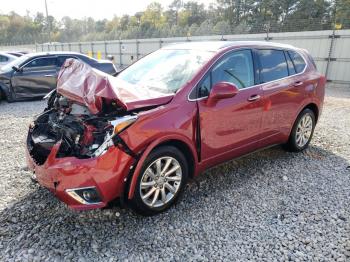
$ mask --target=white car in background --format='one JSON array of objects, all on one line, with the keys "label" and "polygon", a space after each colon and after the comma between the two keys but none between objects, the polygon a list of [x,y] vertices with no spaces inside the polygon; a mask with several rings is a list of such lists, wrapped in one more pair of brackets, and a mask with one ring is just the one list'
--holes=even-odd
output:
[{"label": "white car in background", "polygon": [[17,57],[13,55],[9,54],[5,52],[0,52],[0,67],[1,67],[11,62],[16,59],[17,59]]}]

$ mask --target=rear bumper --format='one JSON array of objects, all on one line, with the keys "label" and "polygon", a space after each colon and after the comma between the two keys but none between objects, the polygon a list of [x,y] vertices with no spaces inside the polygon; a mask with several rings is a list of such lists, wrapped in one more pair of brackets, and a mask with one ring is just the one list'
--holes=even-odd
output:
[{"label": "rear bumper", "polygon": [[[131,157],[122,151],[115,147],[111,147],[106,153],[99,157],[87,159],[79,159],[75,157],[55,158],[60,145],[56,144],[53,148],[45,163],[41,165],[36,164],[34,160],[26,148],[26,159],[29,169],[34,172],[39,184],[49,189],[59,199],[73,209],[82,210],[101,208],[105,206],[114,199],[121,196],[125,184],[124,179],[128,174],[131,165],[133,161]],[[82,188],[90,188],[95,187],[100,197],[101,201],[95,204],[82,203],[67,193],[73,189]]]}]

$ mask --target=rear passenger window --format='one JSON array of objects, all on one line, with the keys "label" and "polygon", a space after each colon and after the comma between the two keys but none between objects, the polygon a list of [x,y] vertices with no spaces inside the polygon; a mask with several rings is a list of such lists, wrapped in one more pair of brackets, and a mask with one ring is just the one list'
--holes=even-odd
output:
[{"label": "rear passenger window", "polygon": [[288,51],[289,54],[294,64],[296,72],[299,73],[303,71],[306,65],[304,60],[297,52],[293,51]]},{"label": "rear passenger window", "polygon": [[261,75],[261,80],[263,83],[275,80],[289,76],[288,75],[288,69],[286,61],[284,54],[284,51],[278,50],[269,50],[266,49],[262,50],[258,50],[258,55],[260,60],[261,66],[260,77]]},{"label": "rear passenger window", "polygon": [[71,58],[77,59],[76,57],[70,56],[58,56],[57,59],[57,66],[60,67],[64,64],[65,60]]}]

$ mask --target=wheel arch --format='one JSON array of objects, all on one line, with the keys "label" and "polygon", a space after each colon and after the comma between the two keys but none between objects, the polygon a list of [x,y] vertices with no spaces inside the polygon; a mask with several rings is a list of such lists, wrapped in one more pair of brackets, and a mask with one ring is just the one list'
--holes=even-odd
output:
[{"label": "wheel arch", "polygon": [[136,165],[135,169],[132,175],[130,183],[126,189],[128,199],[132,199],[133,197],[137,181],[139,175],[143,164],[149,154],[154,150],[162,146],[173,146],[180,150],[185,156],[186,160],[189,165],[189,176],[190,178],[194,177],[197,173],[197,168],[198,160],[195,148],[192,142],[188,138],[176,135],[174,136],[167,136],[156,140],[147,146]]},{"label": "wheel arch", "polygon": [[314,112],[315,116],[316,123],[317,123],[319,116],[319,109],[317,105],[314,103],[312,102],[308,104],[302,108],[298,114],[299,115],[303,110],[308,109],[312,110]]},{"label": "wheel arch", "polygon": [[193,178],[194,175],[195,163],[194,155],[193,154],[190,147],[184,142],[180,140],[176,139],[172,139],[170,140],[164,141],[154,148],[152,149],[154,150],[159,147],[166,146],[172,146],[176,148],[183,153],[186,159],[189,169],[189,178]]},{"label": "wheel arch", "polygon": [[5,99],[8,99],[9,95],[9,87],[8,87],[5,85],[0,83],[0,92],[2,92],[2,95],[3,93]]},{"label": "wheel arch", "polygon": [[315,115],[316,124],[318,120],[320,111],[319,112],[319,107],[315,101],[308,101],[308,102],[302,105],[296,113],[294,117],[294,120],[287,134],[286,134],[288,138],[289,138],[293,128],[295,122],[302,111],[308,108],[309,109],[313,111]]}]

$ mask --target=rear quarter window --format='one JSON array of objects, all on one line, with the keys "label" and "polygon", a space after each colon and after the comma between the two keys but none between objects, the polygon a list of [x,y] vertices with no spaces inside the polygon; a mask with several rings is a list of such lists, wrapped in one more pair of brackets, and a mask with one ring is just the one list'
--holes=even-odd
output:
[{"label": "rear quarter window", "polygon": [[304,60],[301,55],[294,51],[288,51],[289,54],[294,64],[295,69],[297,73],[300,73],[305,69],[306,65],[305,61]]},{"label": "rear quarter window", "polygon": [[316,70],[317,68],[316,64],[312,56],[311,55],[307,56],[309,57],[309,59],[315,68]]},{"label": "rear quarter window", "polygon": [[289,75],[293,75],[297,73],[296,72],[295,69],[294,64],[291,59],[288,53],[286,51],[285,54],[285,59],[286,57],[288,67]]}]

